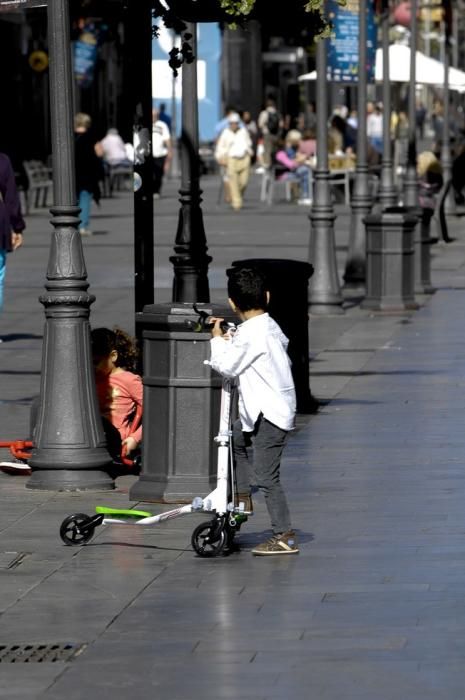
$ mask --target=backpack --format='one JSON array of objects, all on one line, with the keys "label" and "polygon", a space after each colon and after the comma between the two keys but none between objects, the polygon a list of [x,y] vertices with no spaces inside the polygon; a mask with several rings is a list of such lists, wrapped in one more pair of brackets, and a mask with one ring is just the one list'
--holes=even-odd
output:
[{"label": "backpack", "polygon": [[279,124],[280,120],[279,115],[277,111],[273,110],[268,112],[267,123],[267,127],[270,134],[275,135],[279,134]]}]

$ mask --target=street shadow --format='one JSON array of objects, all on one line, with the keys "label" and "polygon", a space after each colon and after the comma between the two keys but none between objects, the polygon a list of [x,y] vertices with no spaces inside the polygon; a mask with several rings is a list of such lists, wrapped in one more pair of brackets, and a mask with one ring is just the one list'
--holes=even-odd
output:
[{"label": "street shadow", "polygon": [[147,549],[163,551],[172,551],[181,552],[190,551],[190,547],[181,548],[175,547],[163,547],[155,545],[136,544],[127,542],[105,541],[103,542],[94,542],[86,544],[86,548],[92,547],[109,546],[119,546],[129,548]]},{"label": "street shadow", "polygon": [[380,376],[427,376],[437,376],[442,372],[425,370],[415,370],[402,370],[370,371],[329,371],[325,372],[316,370],[310,372],[310,380],[312,376],[325,377],[334,377],[338,376],[343,377]]},{"label": "street shadow", "polygon": [[350,309],[359,306],[364,299],[365,297],[364,293],[359,295],[349,296],[344,296],[343,304],[343,308],[346,309]]},{"label": "street shadow", "polygon": [[121,214],[115,213],[93,213],[92,216],[92,220],[99,219],[119,219],[121,218]]},{"label": "street shadow", "polygon": [[382,401],[377,401],[358,399],[357,400],[334,398],[328,399],[319,399],[321,406],[324,407],[338,405],[379,405]]},{"label": "street shadow", "polygon": [[42,371],[38,370],[0,370],[0,375],[11,375],[15,376],[16,375],[20,376],[33,375],[40,375]]},{"label": "street shadow", "polygon": [[[248,550],[261,543],[272,536],[273,534],[271,530],[266,530],[266,531],[239,533],[238,537],[240,537],[240,542],[237,542],[238,547],[242,550]],[[315,536],[313,533],[307,532],[297,529],[295,530],[299,544],[305,544],[313,542],[315,540]]]},{"label": "street shadow", "polygon": [[19,340],[39,339],[43,339],[43,335],[32,334],[24,333],[10,333],[12,334],[3,335],[2,338],[3,343],[13,342]]},{"label": "street shadow", "polygon": [[[378,352],[382,348],[357,348],[353,349],[347,348],[330,348],[322,351],[326,354],[341,353],[349,354],[356,353],[371,353]],[[326,362],[326,359],[320,355],[313,356],[315,357],[310,356],[310,363],[319,362]]]},{"label": "street shadow", "polygon": [[25,397],[17,399],[0,399],[0,405],[23,405],[27,406],[31,405],[36,397],[36,396],[32,397]]}]

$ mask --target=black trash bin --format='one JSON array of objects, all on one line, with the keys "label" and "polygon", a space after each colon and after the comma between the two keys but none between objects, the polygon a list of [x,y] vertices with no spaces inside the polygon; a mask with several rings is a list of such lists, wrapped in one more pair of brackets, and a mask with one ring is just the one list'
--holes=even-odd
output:
[{"label": "black trash bin", "polygon": [[283,259],[260,259],[235,260],[232,264],[233,268],[256,267],[264,274],[268,282],[270,297],[269,311],[270,315],[278,324],[289,340],[288,353],[292,363],[292,372],[296,390],[297,412],[302,413],[314,413],[318,407],[318,402],[311,394],[309,383],[308,296],[308,284],[314,270],[312,265],[305,262]]}]

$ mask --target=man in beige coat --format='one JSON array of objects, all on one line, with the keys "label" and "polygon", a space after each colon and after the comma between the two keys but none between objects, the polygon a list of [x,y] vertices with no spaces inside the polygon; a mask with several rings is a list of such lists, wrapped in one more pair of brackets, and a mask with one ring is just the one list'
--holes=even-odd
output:
[{"label": "man in beige coat", "polygon": [[238,113],[231,113],[228,118],[228,127],[223,130],[217,142],[215,153],[215,157],[218,163],[225,168],[231,196],[231,205],[233,209],[238,210],[242,208],[243,198],[243,194],[247,186],[250,175],[250,170],[251,158],[253,151],[251,139],[247,129],[241,125]]}]

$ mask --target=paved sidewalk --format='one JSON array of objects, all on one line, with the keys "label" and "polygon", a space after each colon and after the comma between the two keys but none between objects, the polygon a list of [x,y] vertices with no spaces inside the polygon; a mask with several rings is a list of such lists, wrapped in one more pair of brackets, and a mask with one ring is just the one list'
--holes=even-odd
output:
[{"label": "paved sidewalk", "polygon": [[[1,665],[0,698],[75,699],[98,695],[124,700],[143,694],[173,700],[277,700],[462,700],[465,677],[465,482],[464,459],[465,359],[465,242],[459,218],[451,220],[454,244],[435,247],[433,280],[438,290],[419,311],[398,315],[371,314],[351,305],[344,317],[310,318],[312,393],[329,401],[316,416],[300,416],[283,464],[283,475],[301,545],[300,556],[270,560],[253,558],[248,550],[261,539],[268,523],[262,499],[257,498],[257,511],[241,533],[242,552],[213,560],[197,559],[189,547],[190,534],[202,515],[175,520],[156,528],[105,528],[83,549],[66,548],[58,538],[59,523],[70,512],[91,512],[97,503],[126,507],[131,477],[119,479],[114,494],[68,494],[26,491],[23,480],[0,475],[0,645],[70,643],[84,647],[73,661]],[[48,236],[45,217],[28,252],[10,260],[7,308],[1,323],[7,341],[0,349],[2,383],[0,409],[1,434],[7,438],[16,426],[19,435],[27,422],[28,403],[39,382],[42,315],[32,300],[40,294]],[[309,229],[303,212],[280,203],[270,212],[253,204],[237,217],[214,205],[215,187],[212,182],[206,207],[215,296],[224,294],[223,269],[235,258],[262,255],[306,259]],[[92,290],[97,294],[94,317],[98,323],[131,322],[129,247],[124,221],[128,198],[104,202],[103,233],[84,243]],[[160,206],[159,295],[167,294],[169,237],[175,226],[168,198]],[[341,211],[337,235],[338,259],[342,266],[347,240],[347,212]]]}]

